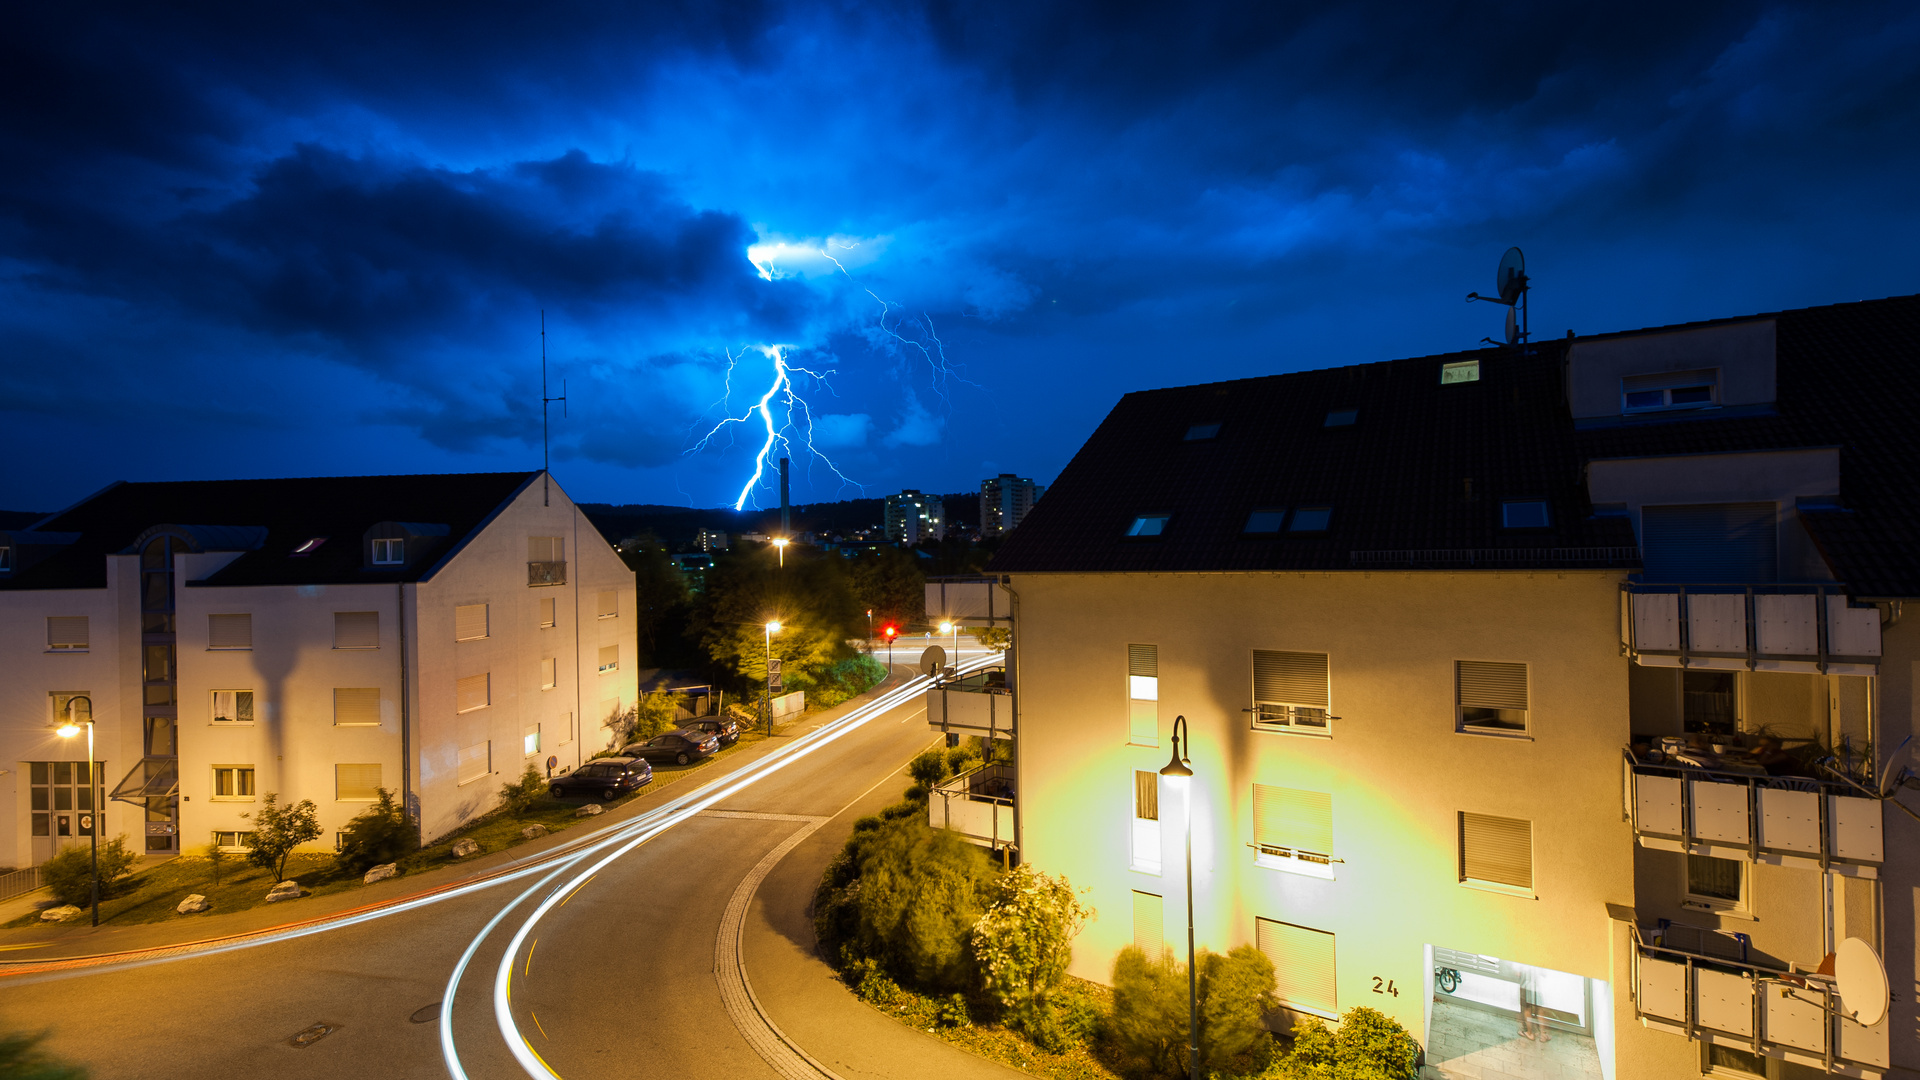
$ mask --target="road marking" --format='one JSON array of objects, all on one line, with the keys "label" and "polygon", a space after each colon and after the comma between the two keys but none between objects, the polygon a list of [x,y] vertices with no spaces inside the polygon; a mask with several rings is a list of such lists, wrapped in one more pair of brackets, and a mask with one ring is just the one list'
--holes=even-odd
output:
[{"label": "road marking", "polygon": [[904,724],[916,717],[922,717],[926,715],[926,711],[924,708],[903,718],[899,723]]},{"label": "road marking", "polygon": [[809,822],[819,825],[831,819],[827,817],[730,810],[709,809],[701,812],[699,816],[733,819]]},{"label": "road marking", "polygon": [[536,1025],[536,1027],[547,1041],[551,1041],[549,1035],[545,1032],[543,1027],[538,1020],[537,1014],[530,1010],[530,1014]]},{"label": "road marking", "polygon": [[598,875],[596,874],[583,881],[561,902],[559,906],[563,907],[582,889],[594,879]]},{"label": "road marking", "polygon": [[530,973],[531,963],[535,948],[537,948],[538,939],[535,939],[529,947],[523,971],[523,977],[530,977]]},{"label": "road marking", "polygon": [[716,943],[715,972],[724,1008],[744,1039],[765,1062],[787,1080],[841,1080],[839,1076],[808,1054],[780,1029],[757,1000],[746,972],[741,947],[746,916],[758,887],[780,861],[828,819],[812,819],[767,853],[737,887],[724,912]]},{"label": "road marking", "polygon": [[46,947],[55,943],[51,942],[41,942],[43,943],[21,944],[0,946],[0,951],[13,951]]}]

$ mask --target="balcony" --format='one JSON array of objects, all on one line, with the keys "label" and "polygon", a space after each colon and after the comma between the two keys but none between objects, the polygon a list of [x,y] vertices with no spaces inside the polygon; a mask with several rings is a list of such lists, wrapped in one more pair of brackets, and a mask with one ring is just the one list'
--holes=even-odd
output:
[{"label": "balcony", "polygon": [[1642,666],[1724,670],[1751,670],[1875,676],[1882,653],[1879,613],[1874,607],[1852,607],[1841,585],[1679,585],[1630,582],[1623,586],[1622,641],[1628,653]]},{"label": "balcony", "polygon": [[1644,751],[1640,757],[1631,748],[1624,753],[1627,809],[1639,844],[1649,848],[1807,868],[1874,880],[1884,860],[1881,802],[1840,777],[1774,776],[1732,760],[1689,760],[1693,755]]},{"label": "balcony", "polygon": [[994,626],[1009,623],[1012,617],[1010,594],[999,587],[1000,577],[937,577],[928,579],[925,588],[925,613],[932,621],[949,621],[966,626]]},{"label": "balcony", "polygon": [[957,776],[937,786],[929,797],[929,826],[954,831],[970,841],[997,849],[1017,847],[1015,820],[1015,767],[1004,763],[993,763]]},{"label": "balcony", "polygon": [[528,571],[528,585],[532,587],[565,585],[567,580],[566,573],[566,561],[531,561],[527,563]]},{"label": "balcony", "polygon": [[1014,735],[1014,701],[1004,668],[996,667],[958,677],[942,677],[926,694],[927,718],[930,727],[943,732],[985,737],[991,739],[1012,739]]},{"label": "balcony", "polygon": [[1751,957],[1747,936],[1662,921],[1652,933],[1633,925],[1630,975],[1635,1013],[1643,1025],[1706,1042],[1715,1042],[1843,1075],[1878,1076],[1890,1065],[1890,1016],[1869,1029],[1848,1018],[1855,1013],[1840,997],[1832,976]]}]

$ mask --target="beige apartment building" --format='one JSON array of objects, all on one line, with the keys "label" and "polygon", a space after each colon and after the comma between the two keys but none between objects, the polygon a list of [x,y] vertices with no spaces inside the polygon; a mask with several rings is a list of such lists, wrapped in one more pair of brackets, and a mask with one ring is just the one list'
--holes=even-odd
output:
[{"label": "beige apartment building", "polygon": [[403,800],[429,841],[498,804],[499,788],[529,765],[564,772],[607,744],[606,720],[636,700],[634,577],[552,479],[537,472],[116,484],[28,528],[0,533],[0,862],[34,866],[65,846],[86,842],[94,818],[84,737],[61,738],[55,728],[91,700],[105,837],[124,834],[148,854],[245,845],[250,813],[265,793],[318,805],[325,846],[385,788]]},{"label": "beige apartment building", "polygon": [[[1007,672],[951,680],[929,696],[934,727],[1012,740],[1017,764],[946,784],[932,817],[1082,887],[1098,913],[1076,943],[1074,974],[1105,981],[1122,946],[1184,951],[1189,915],[1203,949],[1255,944],[1274,960],[1286,1013],[1334,1018],[1360,1004],[1391,1014],[1422,1043],[1431,1078],[1919,1076],[1919,824],[1908,756],[1920,638],[1903,605],[1920,591],[1914,416],[1920,415],[1920,298],[1908,297],[1588,338],[1127,394],[979,579],[929,588],[929,614],[1014,627]],[[1163,778],[1179,716],[1194,777],[1183,792]],[[1873,957],[1892,990],[1875,990]]]}]

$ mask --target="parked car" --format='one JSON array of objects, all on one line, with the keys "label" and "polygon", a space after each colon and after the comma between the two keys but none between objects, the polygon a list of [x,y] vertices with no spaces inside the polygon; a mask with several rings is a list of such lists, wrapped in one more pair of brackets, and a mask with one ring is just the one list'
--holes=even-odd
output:
[{"label": "parked car", "polygon": [[681,728],[658,735],[643,743],[630,744],[620,750],[621,755],[644,759],[650,762],[669,762],[682,765],[710,756],[720,748],[717,735]]},{"label": "parked car", "polygon": [[740,732],[740,723],[732,718],[715,716],[694,719],[683,726],[682,730],[688,730],[717,736],[720,747],[732,746],[738,740]]},{"label": "parked car", "polygon": [[556,798],[579,797],[595,797],[609,801],[638,789],[651,781],[653,774],[650,762],[626,757],[593,759],[570,773],[550,780],[550,793]]}]

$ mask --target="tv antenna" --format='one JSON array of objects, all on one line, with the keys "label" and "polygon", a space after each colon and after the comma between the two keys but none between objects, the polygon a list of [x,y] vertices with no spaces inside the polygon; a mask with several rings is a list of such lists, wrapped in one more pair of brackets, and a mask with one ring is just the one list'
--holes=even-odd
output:
[{"label": "tv antenna", "polygon": [[548,506],[550,497],[549,484],[550,480],[549,407],[553,401],[563,403],[563,418],[567,417],[566,406],[566,384],[564,378],[562,396],[549,396],[547,372],[546,335],[543,308],[540,314],[541,355],[542,373],[543,454],[543,506]]},{"label": "tv antenna", "polygon": [[[1467,302],[1483,301],[1504,304],[1508,308],[1505,323],[1506,344],[1519,347],[1525,352],[1529,336],[1527,295],[1530,287],[1522,251],[1517,246],[1509,248],[1501,258],[1496,271],[1497,296],[1485,296],[1471,291],[1466,298]],[[1488,338],[1482,338],[1490,344],[1499,344]]]}]

